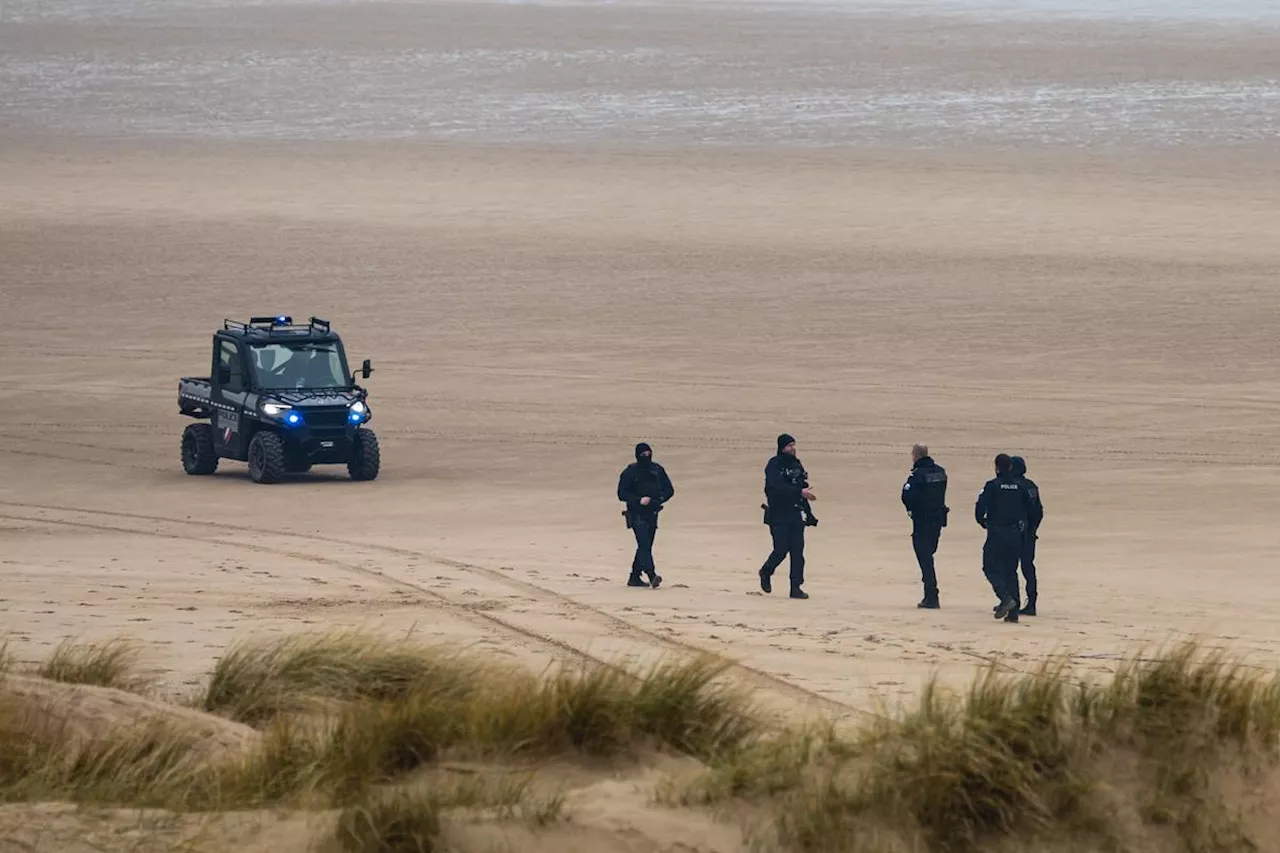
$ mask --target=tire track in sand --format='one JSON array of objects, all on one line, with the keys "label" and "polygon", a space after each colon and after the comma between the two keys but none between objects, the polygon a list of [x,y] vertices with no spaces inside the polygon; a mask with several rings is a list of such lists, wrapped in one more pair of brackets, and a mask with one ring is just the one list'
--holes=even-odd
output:
[{"label": "tire track in sand", "polygon": [[[212,537],[188,535],[131,527],[35,516],[25,516],[5,512],[0,518],[11,521],[165,539],[184,542],[196,542],[234,548],[321,565],[358,575],[394,590],[430,598],[451,614],[471,623],[490,629],[495,627],[526,645],[531,641],[537,645],[548,646],[577,659],[608,665],[608,663],[565,642],[510,623],[485,611],[477,610],[455,601],[427,587],[397,578],[380,571],[329,557],[323,557],[296,551]],[[38,507],[0,500],[0,505],[88,515],[109,515],[102,511],[88,511],[43,506]],[[160,523],[170,523],[168,519],[157,519]]]},{"label": "tire track in sand", "polygon": [[[296,541],[326,543],[363,552],[373,552],[412,561],[421,561],[477,576],[523,595],[530,603],[551,607],[554,615],[571,614],[575,622],[589,621],[603,626],[607,635],[637,642],[646,651],[658,646],[689,655],[715,655],[699,646],[645,629],[610,613],[525,580],[511,577],[499,570],[441,557],[423,551],[320,535],[304,534],[217,522],[191,521],[156,515],[0,500],[0,506],[16,510],[57,513],[167,525],[196,527]],[[1,516],[12,520],[219,545],[315,563],[366,577],[391,587],[430,597],[448,611],[472,623],[495,627],[526,642],[533,641],[580,659],[608,666],[614,665],[567,642],[466,605],[428,587],[376,569],[328,556],[221,537],[143,529],[136,526],[19,515],[7,511]],[[732,659],[731,670],[758,689],[787,697],[800,704],[820,707],[841,716],[870,713]]]}]

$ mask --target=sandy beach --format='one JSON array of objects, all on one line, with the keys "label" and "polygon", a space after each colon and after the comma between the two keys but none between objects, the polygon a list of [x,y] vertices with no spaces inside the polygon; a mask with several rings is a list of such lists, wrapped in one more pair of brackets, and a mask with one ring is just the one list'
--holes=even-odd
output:
[{"label": "sandy beach", "polygon": [[[139,637],[167,691],[189,690],[233,638],[352,625],[484,646],[536,665],[581,657],[649,659],[690,648],[726,653],[771,701],[845,713],[911,697],[933,671],[960,682],[993,655],[1020,669],[1063,650],[1101,673],[1134,647],[1193,634],[1272,664],[1280,648],[1280,588],[1272,580],[1280,454],[1275,450],[1280,252],[1280,117],[1272,25],[1040,20],[804,11],[792,17],[725,4],[639,7],[368,3],[339,6],[146,6],[99,19],[31,12],[0,32],[6,115],[0,148],[0,357],[0,624],[20,659],[37,660],[64,638]],[[339,467],[263,488],[232,462],[211,479],[184,476],[178,455],[177,377],[207,374],[211,334],[225,319],[277,312],[331,319],[354,359],[373,358],[372,403],[384,461],[378,481],[353,484]],[[1039,615],[1012,626],[992,621],[972,503],[998,451],[1021,453],[1044,494]],[[763,468],[781,431],[794,434],[820,500],[809,546],[809,602],[759,594],[754,576],[769,547],[759,514]],[[633,545],[612,491],[636,441],[649,440],[677,486],[655,549],[666,584],[657,592],[624,586]],[[952,516],[938,555],[943,609],[925,612],[899,493],[914,441],[925,441],[950,474]]]}]

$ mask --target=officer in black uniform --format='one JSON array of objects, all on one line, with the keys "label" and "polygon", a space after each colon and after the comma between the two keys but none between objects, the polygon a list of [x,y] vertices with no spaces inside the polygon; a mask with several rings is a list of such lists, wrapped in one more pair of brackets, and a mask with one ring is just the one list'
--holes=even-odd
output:
[{"label": "officer in black uniform", "polygon": [[1032,503],[1029,493],[1012,473],[1012,459],[1002,452],[994,460],[996,477],[986,483],[975,504],[975,515],[977,523],[988,531],[983,551],[983,571],[1001,601],[995,608],[995,616],[1009,622],[1017,622],[1019,602],[1017,566],[1022,549],[1023,538],[1032,512]]},{"label": "officer in black uniform", "polygon": [[947,473],[930,456],[927,446],[917,443],[912,449],[912,470],[902,489],[901,499],[912,522],[912,544],[920,568],[924,592],[923,600],[916,606],[926,609],[939,609],[940,603],[934,561],[942,529],[947,525],[948,509],[946,505]]},{"label": "officer in black uniform", "polygon": [[807,473],[796,455],[795,439],[786,433],[777,437],[777,455],[770,459],[765,468],[765,522],[769,525],[773,546],[773,550],[758,573],[762,591],[772,593],[771,580],[773,573],[786,557],[790,554],[790,597],[794,599],[806,599],[810,597],[801,588],[804,581],[804,527],[817,525],[818,521],[813,515],[809,503],[818,499],[809,488]]},{"label": "officer in black uniform", "polygon": [[[652,448],[646,443],[638,443],[635,449],[636,462],[627,466],[620,475],[617,493],[618,499],[627,505],[623,514],[627,520],[627,526],[633,530],[637,545],[627,586],[651,586],[656,589],[662,581],[655,568],[652,549],[658,526],[658,515],[665,505],[674,495],[674,487],[664,468],[652,459]],[[642,575],[648,575],[648,584],[642,579]]]},{"label": "officer in black uniform", "polygon": [[1025,460],[1020,456],[1012,456],[1012,473],[1020,482],[1031,498],[1033,507],[1029,516],[1020,557],[1021,566],[1026,586],[1026,606],[1019,611],[1022,615],[1035,616],[1038,588],[1035,561],[1038,528],[1043,520],[1044,511],[1038,488],[1035,482],[1026,477],[1027,468]]}]

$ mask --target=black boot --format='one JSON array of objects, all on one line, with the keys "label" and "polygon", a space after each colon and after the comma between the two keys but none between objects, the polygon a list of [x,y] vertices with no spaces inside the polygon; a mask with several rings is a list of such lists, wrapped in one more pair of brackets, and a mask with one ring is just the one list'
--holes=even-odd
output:
[{"label": "black boot", "polygon": [[760,586],[763,592],[771,594],[772,590],[771,585],[771,577],[765,573],[763,569],[758,571]]},{"label": "black boot", "polygon": [[663,578],[654,571],[651,575],[650,584],[653,589],[657,589],[662,582]]},{"label": "black boot", "polygon": [[798,587],[792,587],[789,597],[793,599],[808,599],[810,596],[797,586]]},{"label": "black boot", "polygon": [[1036,616],[1036,605],[1034,600],[1029,600],[1026,606],[1022,608],[1019,612],[1021,615],[1032,616]]},{"label": "black boot", "polygon": [[938,596],[930,596],[926,594],[922,601],[917,604],[918,609],[940,609],[940,604]]},{"label": "black boot", "polygon": [[1004,617],[1003,621],[1007,623],[1015,623],[1019,622],[1019,612],[1017,609],[1013,609]]},{"label": "black boot", "polygon": [[650,585],[641,578],[639,573],[633,571],[627,583],[628,587],[647,587]]},{"label": "black boot", "polygon": [[1016,613],[1017,607],[1017,602],[1011,598],[1005,598],[997,607],[994,612],[994,617],[999,620],[1006,617],[1011,613]]}]

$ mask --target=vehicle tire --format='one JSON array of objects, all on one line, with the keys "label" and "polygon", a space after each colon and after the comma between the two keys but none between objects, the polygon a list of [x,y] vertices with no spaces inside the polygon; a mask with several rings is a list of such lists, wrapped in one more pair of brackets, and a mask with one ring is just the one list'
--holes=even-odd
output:
[{"label": "vehicle tire", "polygon": [[219,462],[214,443],[212,425],[203,423],[187,425],[183,433],[181,445],[181,453],[183,468],[188,475],[210,475],[215,473]]},{"label": "vehicle tire", "polygon": [[304,474],[310,471],[314,464],[301,448],[294,448],[290,451],[286,451],[285,460],[285,471],[289,474]]},{"label": "vehicle tire", "polygon": [[256,433],[250,443],[248,450],[248,462],[249,474],[254,482],[262,484],[272,484],[278,482],[285,474],[285,451],[284,444],[280,436],[272,432],[263,430]]},{"label": "vehicle tire", "polygon": [[351,451],[347,464],[351,480],[362,481],[374,480],[378,475],[380,468],[380,450],[376,434],[372,431],[367,429],[358,429],[353,436]]}]

